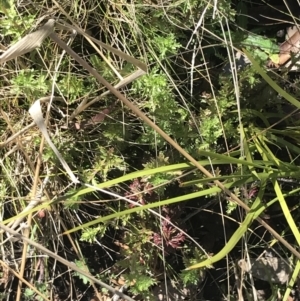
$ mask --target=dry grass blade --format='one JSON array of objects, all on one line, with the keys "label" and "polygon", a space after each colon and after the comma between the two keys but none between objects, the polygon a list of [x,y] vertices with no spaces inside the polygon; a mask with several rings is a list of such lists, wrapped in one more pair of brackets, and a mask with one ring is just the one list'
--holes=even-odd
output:
[{"label": "dry grass blade", "polygon": [[55,21],[51,18],[46,24],[36,31],[29,34],[22,38],[22,39],[12,46],[0,56],[0,63],[2,63],[6,62],[31,51],[38,47],[40,47],[43,42],[49,35],[54,29]]},{"label": "dry grass blade", "polygon": [[67,30],[71,31],[75,30],[81,34],[89,40],[97,44],[107,50],[117,55],[123,59],[131,63],[145,72],[147,72],[147,68],[146,64],[123,52],[117,49],[98,40],[92,37],[86,33],[79,27],[75,24],[73,25],[75,26],[71,26],[65,23],[65,24],[56,23],[56,27]]},{"label": "dry grass blade", "polygon": [[[95,98],[91,101],[87,103],[85,99],[76,109],[72,114],[70,117],[70,121],[71,120],[76,116],[93,104],[101,99],[107,95],[111,93],[111,91],[106,91],[99,96]],[[116,89],[119,89],[129,84],[146,73],[144,70],[140,69],[138,69],[138,70],[126,77],[113,87]]]},{"label": "dry grass blade", "polygon": [[41,110],[40,102],[38,99],[31,107],[29,111],[30,114],[33,119],[41,131],[43,135],[54,152],[58,158],[71,179],[74,183],[79,183],[78,179],[77,179],[64,159],[61,155],[60,153],[52,142],[47,131],[47,129],[44,122],[43,116]]}]

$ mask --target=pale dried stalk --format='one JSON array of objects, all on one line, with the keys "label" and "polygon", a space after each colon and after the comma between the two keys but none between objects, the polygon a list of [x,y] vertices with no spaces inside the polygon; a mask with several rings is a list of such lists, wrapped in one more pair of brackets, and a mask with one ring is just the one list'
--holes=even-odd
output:
[{"label": "pale dried stalk", "polygon": [[[85,99],[74,111],[70,117],[70,120],[74,119],[74,117],[75,117],[90,106],[101,99],[105,96],[111,93],[111,91],[107,90],[97,97],[90,101],[87,104]],[[126,77],[113,87],[116,89],[119,89],[134,81],[135,80],[146,73],[144,70],[140,69],[138,69],[138,70]]]}]

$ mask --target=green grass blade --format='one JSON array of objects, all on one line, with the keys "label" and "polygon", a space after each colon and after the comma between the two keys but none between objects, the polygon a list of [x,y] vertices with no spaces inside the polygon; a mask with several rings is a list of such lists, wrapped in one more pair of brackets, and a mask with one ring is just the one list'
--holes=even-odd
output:
[{"label": "green grass blade", "polygon": [[295,237],[295,238],[297,242],[299,246],[300,244],[300,233],[294,219],[293,218],[287,205],[284,197],[277,180],[273,180],[274,189],[278,198],[280,206],[290,228]]},{"label": "green grass blade", "polygon": [[255,219],[267,208],[263,205],[262,200],[264,194],[266,181],[261,186],[257,197],[246,216],[245,220],[241,224],[239,228],[238,228],[224,247],[216,255],[201,262],[191,266],[186,269],[188,270],[205,267],[217,262],[224,258],[237,244],[242,237],[246,232],[248,228]]}]

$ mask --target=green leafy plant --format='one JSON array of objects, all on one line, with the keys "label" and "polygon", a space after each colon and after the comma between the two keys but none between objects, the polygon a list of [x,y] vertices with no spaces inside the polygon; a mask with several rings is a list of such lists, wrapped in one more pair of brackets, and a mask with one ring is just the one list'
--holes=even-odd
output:
[{"label": "green leafy plant", "polygon": [[[204,269],[200,269],[202,270],[185,270],[180,273],[180,278],[185,286],[192,285],[196,286],[204,280],[206,274],[206,270]],[[190,250],[191,249],[187,248],[184,251],[184,261],[185,267],[188,267],[196,263],[200,260],[204,260],[205,256],[202,251],[198,249],[194,249]]]},{"label": "green leafy plant", "polygon": [[90,175],[90,179],[94,178],[95,174],[99,173],[102,178],[103,178],[105,182],[107,180],[108,172],[114,170],[112,169],[117,169],[123,171],[127,170],[126,169],[126,165],[124,163],[124,159],[119,156],[115,154],[115,150],[116,149],[112,148],[107,149],[100,146],[98,147],[97,153],[95,157],[94,170]]},{"label": "green leafy plant", "polygon": [[43,95],[49,91],[51,86],[50,82],[47,78],[47,74],[43,72],[39,72],[32,69],[30,70],[21,70],[15,77],[11,79],[12,88],[11,93],[18,95],[24,95],[31,99],[38,98]]},{"label": "green leafy plant", "polygon": [[[75,260],[75,262],[76,266],[83,270],[87,272],[89,272],[89,269],[87,265],[85,260],[81,259],[82,260]],[[90,282],[90,280],[85,276],[77,272],[74,272],[74,275],[80,278],[84,284],[86,284]]]},{"label": "green leafy plant", "polygon": [[71,102],[80,97],[85,89],[84,87],[84,83],[83,79],[71,74],[67,74],[58,83],[61,93],[67,97],[70,101]]},{"label": "green leafy plant", "polygon": [[80,241],[85,241],[91,243],[95,242],[95,239],[101,239],[104,235],[106,231],[107,227],[103,226],[97,226],[99,227],[89,228],[85,229],[81,235]]},{"label": "green leafy plant", "polygon": [[175,54],[176,52],[181,46],[180,44],[176,42],[175,34],[171,33],[164,37],[162,36],[156,36],[153,40],[153,42],[157,49],[160,54],[159,53],[159,58],[162,59],[168,58],[167,57],[168,55]]},{"label": "green leafy plant", "polygon": [[32,300],[33,296],[34,298],[35,293],[34,291],[28,288],[26,288],[24,294],[25,299],[30,300]]},{"label": "green leafy plant", "polygon": [[[40,296],[35,294],[37,293],[36,292],[29,288],[26,288],[24,292],[24,296],[25,300],[31,300],[35,299],[36,300],[41,301],[44,299]],[[34,284],[36,289],[45,296],[48,296],[49,294],[47,288],[47,284],[38,282],[34,282],[36,283]]]},{"label": "green leafy plant", "polygon": [[278,61],[278,55],[280,51],[279,47],[274,40],[260,35],[256,35],[252,33],[249,33],[240,43],[240,47],[244,47],[245,48],[252,53],[255,59],[263,63],[265,63],[269,57],[271,59],[275,62]]},{"label": "green leafy plant", "polygon": [[0,12],[4,14],[6,18],[1,18],[0,22],[0,26],[2,30],[2,35],[5,36],[13,36],[14,39],[13,42],[17,41],[22,35],[25,31],[31,28],[35,21],[35,16],[30,14],[28,15],[24,14],[21,19],[15,6],[15,2],[12,0],[2,0],[1,3],[0,8]]}]

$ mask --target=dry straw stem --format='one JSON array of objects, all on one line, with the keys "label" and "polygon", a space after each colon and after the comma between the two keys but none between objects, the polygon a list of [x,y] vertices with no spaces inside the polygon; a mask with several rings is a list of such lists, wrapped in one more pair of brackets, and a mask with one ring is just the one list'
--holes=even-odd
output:
[{"label": "dry straw stem", "polygon": [[[102,94],[90,101],[91,102],[86,103],[86,100],[85,100],[76,108],[72,114],[71,113],[70,120],[71,120],[83,111],[87,109],[88,107],[101,99],[111,93],[109,90],[102,93]],[[138,70],[126,77],[113,87],[116,89],[119,89],[123,87],[132,82],[141,76],[145,74],[145,71],[141,69],[138,69]]]},{"label": "dry straw stem", "polygon": [[94,38],[89,35],[74,23],[73,22],[73,26],[66,23],[62,23],[56,22],[56,26],[57,28],[66,30],[70,31],[74,31],[74,30],[81,34],[95,47],[94,43],[93,42],[97,44],[107,50],[117,55],[123,59],[131,63],[145,72],[147,72],[147,68],[146,64],[135,58],[113,47],[98,40]]},{"label": "dry straw stem", "polygon": [[51,301],[48,298],[35,288],[35,286],[34,286],[23,278],[8,265],[4,262],[1,259],[0,261],[0,265],[11,273],[13,274],[28,287],[32,290],[44,300],[49,301]]},{"label": "dry straw stem", "polygon": [[96,283],[105,288],[114,294],[115,294],[128,301],[134,301],[134,300],[126,295],[110,286],[103,282],[97,279],[87,272],[79,268],[73,263],[70,262],[58,255],[52,252],[46,248],[41,245],[22,235],[6,226],[2,224],[0,224],[0,228],[5,231],[10,233],[12,235],[19,240],[27,243],[31,245],[41,251],[45,254],[55,259],[63,264],[67,266],[72,270],[73,270],[83,275],[89,279],[93,282]]},{"label": "dry straw stem", "polygon": [[[60,29],[70,31],[74,31],[74,30],[82,35],[90,42],[93,47],[97,50],[97,47],[93,44],[96,43],[101,47],[117,55],[121,58],[131,63],[138,68],[138,70],[126,77],[122,79],[119,83],[114,86],[115,89],[119,89],[123,87],[132,82],[147,72],[147,68],[146,64],[125,53],[102,42],[94,38],[89,35],[74,23],[70,25],[66,23],[61,23],[57,22],[56,27]],[[81,112],[88,108],[91,105],[98,101],[102,98],[112,92],[108,90],[88,103],[87,104],[85,99],[70,116],[70,121]]]},{"label": "dry straw stem", "polygon": [[[24,127],[16,133],[15,133],[3,142],[0,142],[0,148],[2,148],[6,146],[6,145],[10,143],[14,140],[18,138],[18,137],[26,132],[30,129],[37,125],[35,124],[37,123],[33,122],[28,125]],[[51,97],[47,96],[49,97],[46,97],[40,98],[40,102],[42,103],[46,103],[50,101],[51,99]],[[52,101],[59,101],[63,102],[65,100],[61,97],[52,97]]]}]

